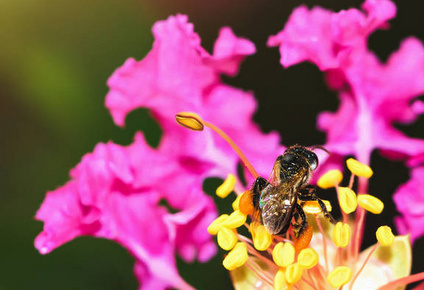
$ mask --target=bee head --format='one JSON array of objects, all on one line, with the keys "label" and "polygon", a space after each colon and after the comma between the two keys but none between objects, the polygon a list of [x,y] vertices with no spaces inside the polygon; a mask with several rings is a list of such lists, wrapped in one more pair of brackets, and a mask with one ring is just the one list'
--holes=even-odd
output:
[{"label": "bee head", "polygon": [[[285,155],[292,156],[290,155],[295,155],[300,159],[305,159],[308,164],[310,168],[310,170],[315,170],[318,166],[318,158],[316,154],[311,150],[310,150],[305,147],[297,145],[295,145],[290,147],[285,151],[283,156]],[[288,159],[294,159],[292,158],[288,157],[290,158]]]}]

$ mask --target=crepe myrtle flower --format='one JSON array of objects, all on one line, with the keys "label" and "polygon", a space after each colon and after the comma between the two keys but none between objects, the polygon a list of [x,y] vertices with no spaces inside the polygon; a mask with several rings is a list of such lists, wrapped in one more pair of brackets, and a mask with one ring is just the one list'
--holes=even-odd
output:
[{"label": "crepe myrtle flower", "polygon": [[[424,140],[407,136],[394,127],[395,123],[409,124],[418,118],[424,111],[424,103],[417,98],[424,93],[424,47],[421,41],[413,37],[409,37],[402,41],[398,50],[391,55],[385,63],[381,62],[375,54],[367,48],[367,42],[369,35],[379,28],[388,29],[388,21],[396,16],[396,8],[393,2],[386,0],[366,0],[361,7],[363,11],[356,9],[343,10],[337,13],[318,7],[310,9],[304,6],[297,7],[291,15],[283,30],[268,40],[268,46],[278,46],[281,54],[280,62],[285,68],[304,61],[311,62],[324,72],[329,87],[338,92],[340,101],[338,112],[321,112],[318,117],[318,128],[326,132],[327,141],[325,146],[334,154],[345,156],[352,155],[365,164],[369,164],[372,150],[377,149],[390,159],[404,159],[411,168],[411,179],[394,194],[396,205],[402,216],[395,220],[400,234],[412,233],[412,241],[424,234],[421,224],[424,216],[420,206],[415,205],[413,210],[408,205],[412,202],[424,200],[424,193],[418,180],[424,178],[422,167],[424,152]],[[367,179],[359,179],[359,192],[366,192],[368,185]],[[359,210],[358,214],[363,215],[365,211]]]},{"label": "crepe myrtle flower", "polygon": [[[238,156],[225,142],[213,135],[195,136],[175,124],[174,117],[176,110],[197,110],[231,133],[249,157],[259,164],[259,169],[266,169],[281,149],[279,137],[276,133],[263,134],[252,120],[252,115],[257,107],[252,93],[221,83],[220,74],[235,75],[243,59],[256,51],[250,40],[238,37],[228,28],[223,28],[220,32],[212,55],[201,47],[200,39],[185,15],[177,15],[156,23],[153,28],[154,41],[152,50],[140,62],[130,58],[107,80],[110,90],[106,97],[106,105],[117,125],[123,126],[126,114],[137,108],[148,108],[163,130],[163,134],[157,149],[149,146],[140,132],[136,134],[134,142],[126,147],[111,142],[98,144],[92,153],[86,154],[70,174],[71,180],[64,185],[48,193],[35,217],[44,223],[43,231],[35,238],[35,247],[43,254],[49,253],[56,248],[80,236],[91,236],[113,240],[127,249],[135,258],[135,273],[140,283],[140,289],[193,289],[179,274],[176,265],[176,253],[187,262],[195,260],[206,263],[216,252],[216,247],[207,231],[207,227],[218,215],[212,198],[202,191],[203,180],[212,176],[225,177],[228,172],[237,173]],[[238,122],[227,122],[236,118]]]},{"label": "crepe myrtle flower", "polygon": [[[343,173],[337,169],[328,171],[319,178],[317,185],[324,189],[335,187],[342,215],[342,219],[334,225],[321,217],[322,209],[317,201],[296,201],[308,215],[309,225],[301,235],[296,235],[294,227],[297,218],[293,215],[293,223],[285,234],[272,235],[256,216],[258,209],[254,206],[252,188],[241,192],[234,187],[240,182],[235,175],[229,174],[222,185],[216,189],[216,194],[223,199],[233,191],[237,194],[232,204],[234,212],[222,214],[209,225],[208,232],[212,235],[216,235],[218,245],[228,253],[223,260],[223,266],[229,270],[235,289],[343,289],[394,289],[424,279],[424,273],[410,275],[412,255],[409,236],[394,236],[390,227],[382,225],[375,232],[377,243],[361,252],[357,246],[361,244],[362,234],[356,230],[362,223],[349,217],[359,208],[373,214],[380,214],[384,208],[383,202],[376,197],[365,192],[357,195],[353,187],[355,178],[372,178],[373,172],[370,167],[350,157],[346,162],[347,167],[351,173],[349,184],[345,186],[340,185],[343,179]],[[203,131],[206,126],[224,138],[238,153],[245,166],[254,177],[258,177],[256,170],[229,136],[215,125],[202,119],[199,115],[188,112],[182,112],[176,115],[176,121],[182,126],[197,131]],[[332,206],[329,201],[323,200],[326,210],[331,212]]]}]

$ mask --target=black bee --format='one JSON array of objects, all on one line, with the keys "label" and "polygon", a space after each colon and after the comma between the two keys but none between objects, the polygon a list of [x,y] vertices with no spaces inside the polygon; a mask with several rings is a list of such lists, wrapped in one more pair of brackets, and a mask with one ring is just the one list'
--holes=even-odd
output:
[{"label": "black bee", "polygon": [[279,235],[284,235],[292,224],[295,237],[299,237],[307,226],[306,216],[301,205],[301,201],[317,201],[325,217],[332,222],[336,222],[327,210],[325,205],[320,198],[315,195],[315,187],[309,184],[311,177],[311,172],[317,168],[318,164],[318,159],[316,154],[312,151],[302,146],[294,145],[285,150],[284,154],[279,156],[276,160],[270,179],[268,181],[262,177],[258,177],[251,188],[253,205],[260,220],[270,234]]}]

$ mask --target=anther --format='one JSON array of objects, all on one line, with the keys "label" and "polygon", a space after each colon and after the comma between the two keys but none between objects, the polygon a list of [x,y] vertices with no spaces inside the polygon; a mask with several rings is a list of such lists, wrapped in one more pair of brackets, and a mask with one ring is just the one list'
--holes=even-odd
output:
[{"label": "anther", "polygon": [[394,236],[390,227],[386,226],[381,226],[377,229],[376,233],[376,237],[380,245],[385,246],[389,246],[393,243],[394,239]]},{"label": "anther", "polygon": [[352,277],[352,270],[348,267],[344,266],[340,266],[338,267],[337,267],[328,275],[327,280],[331,286],[335,288],[339,288],[344,285],[348,283]]},{"label": "anther", "polygon": [[251,224],[253,243],[254,241],[254,246],[257,250],[261,251],[265,251],[271,245],[272,241],[272,236],[271,236],[263,225],[255,225],[255,222]]},{"label": "anther", "polygon": [[303,273],[303,269],[302,268],[298,263],[295,263],[288,266],[285,273],[286,280],[288,284],[292,285],[298,282],[301,278]]},{"label": "anther", "polygon": [[223,214],[216,219],[209,225],[207,229],[208,233],[212,235],[216,235],[219,231],[224,225],[224,223],[229,216],[228,214]]},{"label": "anther", "polygon": [[223,261],[223,266],[228,270],[233,270],[245,264],[248,259],[247,247],[245,243],[241,242],[238,242],[234,247],[228,254]]},{"label": "anther", "polygon": [[219,246],[223,249],[227,251],[231,250],[235,245],[237,241],[237,237],[234,231],[225,227],[222,227],[219,231],[217,235],[217,241]]},{"label": "anther", "polygon": [[306,269],[308,269],[312,268],[317,265],[319,260],[319,256],[317,252],[311,248],[306,248],[301,251],[298,256],[298,260],[299,265]]},{"label": "anther", "polygon": [[379,214],[383,211],[384,207],[384,203],[379,199],[371,195],[367,194],[360,194],[357,199],[358,203],[359,206],[370,212],[374,214]]},{"label": "anther", "polygon": [[332,239],[334,243],[337,247],[344,248],[349,244],[351,234],[351,230],[349,225],[341,222],[338,222],[333,229],[332,234]]},{"label": "anther", "polygon": [[372,170],[369,166],[358,161],[352,158],[349,158],[346,162],[348,168],[354,175],[362,177],[369,178],[373,175],[373,171]]},{"label": "anther", "polygon": [[238,210],[237,210],[230,214],[230,216],[223,222],[224,226],[232,229],[237,228],[243,225],[246,221],[247,216]]},{"label": "anther", "polygon": [[338,194],[340,206],[343,211],[347,214],[349,214],[356,210],[357,206],[357,200],[355,192],[351,189],[347,187],[339,187],[338,190]]},{"label": "anther", "polygon": [[232,204],[232,207],[234,211],[239,210],[239,204],[242,194],[238,194],[236,198]]},{"label": "anther", "polygon": [[202,131],[204,128],[203,121],[200,117],[200,116],[194,113],[190,112],[179,112],[175,117],[178,124],[186,128],[196,131]]},{"label": "anther", "polygon": [[274,290],[284,290],[288,289],[288,286],[286,282],[285,275],[285,269],[279,269],[279,270],[275,276],[274,281]]},{"label": "anther", "polygon": [[318,186],[324,189],[327,189],[339,185],[343,178],[343,175],[341,171],[336,169],[332,170],[330,170],[323,174],[319,179],[317,183]]},{"label": "anther", "polygon": [[237,179],[233,174],[228,174],[227,178],[225,180],[216,190],[216,195],[222,198],[224,198],[228,196],[233,190],[235,186]]},{"label": "anther", "polygon": [[276,265],[280,267],[286,267],[293,263],[295,258],[295,250],[292,244],[288,243],[284,243],[280,242],[274,248],[272,254],[273,259]]}]

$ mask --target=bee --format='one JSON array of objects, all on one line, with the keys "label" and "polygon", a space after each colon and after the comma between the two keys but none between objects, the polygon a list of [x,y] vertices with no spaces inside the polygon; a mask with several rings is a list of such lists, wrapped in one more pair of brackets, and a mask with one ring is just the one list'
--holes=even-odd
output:
[{"label": "bee", "polygon": [[[276,160],[269,181],[262,177],[257,177],[251,189],[252,195],[252,203],[259,220],[265,227],[270,234],[277,235],[284,235],[288,230],[291,224],[296,238],[299,237],[306,228],[308,224],[301,203],[305,201],[317,201],[325,217],[330,221],[335,223],[334,218],[331,216],[322,200],[316,196],[316,188],[309,183],[312,175],[312,171],[316,169],[318,165],[318,156],[311,150],[299,145],[295,145],[286,149],[283,155],[278,156]],[[317,146],[317,148],[325,149]]]}]

